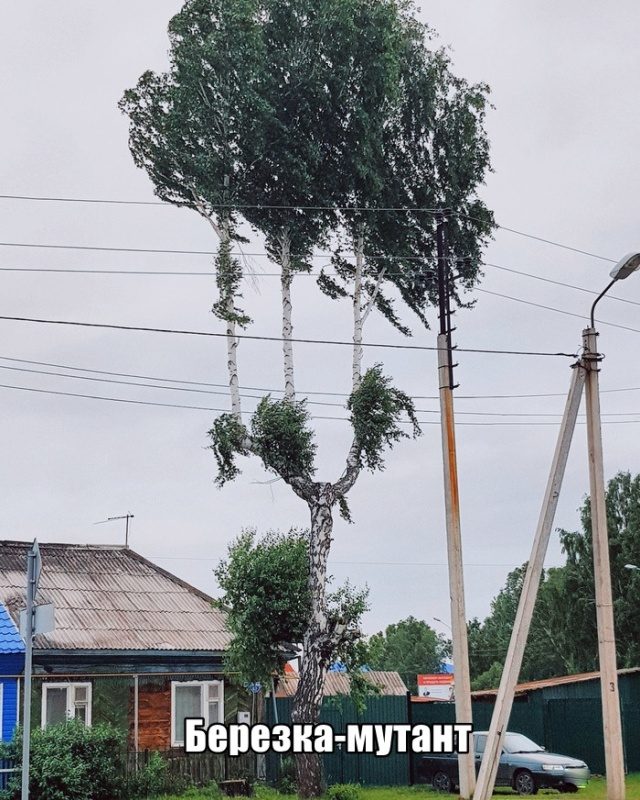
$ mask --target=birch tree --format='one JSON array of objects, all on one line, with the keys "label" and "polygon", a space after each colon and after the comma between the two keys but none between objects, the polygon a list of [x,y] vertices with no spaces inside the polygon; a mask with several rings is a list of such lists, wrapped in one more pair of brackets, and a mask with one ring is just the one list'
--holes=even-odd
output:
[{"label": "birch tree", "polygon": [[[349,521],[348,495],[363,471],[383,469],[385,453],[404,437],[420,434],[411,399],[386,377],[381,364],[362,368],[363,324],[374,308],[405,334],[409,332],[394,304],[393,292],[426,325],[429,305],[435,300],[435,286],[427,265],[433,264],[433,217],[380,209],[446,202],[457,209],[452,238],[469,286],[477,279],[479,251],[490,226],[490,216],[474,195],[488,164],[482,126],[486,89],[468,87],[452,78],[446,58],[426,51],[426,31],[413,20],[408,3],[385,0],[189,0],[170,24],[171,69],[165,76],[146,73],[120,104],[130,119],[130,145],[136,163],[148,171],[158,195],[169,202],[196,210],[221,240],[215,265],[219,296],[213,312],[226,323],[231,411],[216,418],[209,433],[219,487],[239,476],[241,457],[258,457],[266,470],[284,481],[309,508],[309,619],[303,635],[300,676],[293,709],[293,722],[317,723],[330,654],[341,651],[353,622],[330,613],[327,590],[327,568],[336,510]],[[316,444],[305,399],[296,398],[293,353],[293,280],[296,273],[308,269],[315,247],[342,239],[356,252],[355,266],[338,251],[335,260],[337,278],[325,274],[320,280],[322,290],[335,297],[351,296],[353,325],[352,392],[346,404],[352,428],[352,440],[341,472],[330,480],[316,476]],[[240,215],[264,236],[268,252],[281,269],[283,399],[264,397],[251,417],[242,414],[238,386],[236,327],[251,321],[239,306],[242,265],[232,256]],[[299,793],[304,797],[319,796],[324,788],[320,758],[312,753],[296,756]]]}]

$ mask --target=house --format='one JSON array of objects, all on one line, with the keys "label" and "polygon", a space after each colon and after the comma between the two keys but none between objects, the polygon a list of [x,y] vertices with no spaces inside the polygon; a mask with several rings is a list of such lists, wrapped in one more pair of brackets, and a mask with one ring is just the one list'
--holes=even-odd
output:
[{"label": "house", "polygon": [[[407,688],[398,673],[393,671],[378,671],[373,670],[363,673],[365,678],[373,684],[378,689],[380,696],[407,696]],[[350,689],[349,676],[345,672],[329,671],[326,676],[324,686],[324,697],[333,697],[343,695],[349,695]],[[276,692],[276,698],[293,697],[298,686],[298,674],[290,667],[279,680]]]},{"label": "house", "polygon": [[12,737],[19,717],[18,700],[18,675],[23,671],[25,647],[15,624],[5,608],[0,604],[0,741],[9,741]]},{"label": "house", "polygon": [[[127,547],[40,543],[42,566],[37,603],[55,604],[55,630],[34,637],[32,724],[44,727],[73,717],[85,723],[110,722],[126,733],[131,751],[153,750],[166,751],[182,747],[185,717],[203,717],[207,723],[235,719],[239,709],[245,708],[244,693],[233,686],[223,667],[223,655],[230,641],[223,612],[216,608],[212,598]],[[5,608],[15,624],[25,603],[25,575],[29,543],[0,540],[0,609]],[[9,673],[20,673],[16,661]]]}]

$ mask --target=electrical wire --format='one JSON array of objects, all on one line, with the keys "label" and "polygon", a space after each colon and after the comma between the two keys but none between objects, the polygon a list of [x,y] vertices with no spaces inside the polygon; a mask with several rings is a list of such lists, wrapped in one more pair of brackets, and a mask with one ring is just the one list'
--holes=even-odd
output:
[{"label": "electrical wire", "polygon": [[[65,378],[117,385],[133,386],[135,387],[230,397],[228,387],[224,387],[227,391],[219,391],[180,386],[173,386],[162,384],[156,384],[84,375],[71,375],[53,370],[41,370],[30,368],[8,366],[0,363],[0,369],[8,371]],[[508,417],[525,418],[530,417],[551,417],[557,419],[562,417],[562,413],[535,412],[501,412],[479,411],[458,411],[455,416]],[[307,404],[329,407],[345,408],[345,403],[307,400]],[[640,415],[640,411],[604,413],[604,417],[624,417]],[[416,413],[439,415],[441,410],[433,409],[423,409],[417,408]],[[242,394],[241,398],[259,400],[263,399],[264,395]],[[158,381],[163,379],[142,376],[147,380],[153,380]],[[274,390],[256,389],[265,393],[269,393]],[[305,396],[301,391],[300,396]],[[78,369],[72,367],[66,369]]]},{"label": "electrical wire", "polygon": [[[266,204],[244,205],[218,204],[211,207],[223,209],[228,208],[233,210],[252,209],[279,210],[294,210],[298,211],[311,210],[327,210],[361,212],[371,212],[426,213],[434,215],[442,213],[443,209],[419,207],[361,207],[339,206],[270,205]],[[176,208],[173,204],[161,201],[114,200],[95,198],[82,198],[22,195],[18,194],[1,194],[0,199],[46,202],[118,205],[161,206]],[[525,232],[496,223],[496,228],[513,234],[583,255],[616,264],[616,260],[543,237]],[[487,222],[477,217],[459,212],[451,212],[458,216],[477,222]]]},{"label": "electrical wire", "polygon": [[[4,384],[0,384],[0,389],[14,390],[33,393],[113,402],[123,404],[183,409],[221,413],[229,413],[229,409],[187,405],[181,404],[156,402],[70,392]],[[546,426],[557,427],[561,422],[495,422],[459,422],[457,426],[476,427],[499,427],[512,426],[523,427]],[[326,415],[311,415],[310,420],[335,420],[349,422],[350,418]],[[627,424],[640,424],[640,419],[635,420],[603,420],[602,425]],[[418,420],[420,425],[440,426],[440,422],[428,420]],[[411,425],[411,421],[400,421],[400,424]],[[252,413],[244,410],[243,414]],[[587,423],[579,422],[580,426]]]},{"label": "electrical wire", "polygon": [[[226,333],[165,328],[98,323],[58,320],[4,315],[0,315],[0,320],[29,323],[126,331],[147,332],[169,334],[223,338],[227,337]],[[475,348],[455,348],[457,352],[485,354],[575,358],[578,354],[559,352],[503,350]],[[438,351],[439,347],[420,345],[402,345],[398,344],[362,342],[360,346],[374,348],[408,350],[413,351]],[[286,340],[295,343],[299,343],[353,347],[353,342],[336,340],[330,340],[299,338],[291,338]],[[238,340],[245,340],[279,342],[285,341],[283,337],[262,336],[246,334],[236,334],[234,338]]]},{"label": "electrical wire", "polygon": [[[73,371],[84,372],[121,378],[129,378],[167,383],[176,383],[191,386],[202,386],[216,388],[228,389],[228,383],[218,383],[171,378],[164,376],[155,376],[133,373],[110,371],[73,365],[24,359],[5,356],[0,356],[0,361],[33,365]],[[456,400],[516,399],[560,397],[566,397],[566,392],[542,393],[456,395]],[[299,393],[304,396],[326,396],[347,398],[351,393],[345,392],[304,390]],[[257,391],[270,394],[283,394],[284,390],[280,388],[273,388],[249,386],[239,386],[240,391]],[[640,391],[640,387],[624,387],[611,389],[601,389],[599,393],[619,393],[635,391]],[[412,400],[440,400],[438,395],[423,396],[419,395],[412,395]]]},{"label": "electrical wire", "polygon": [[[588,314],[579,314],[560,309],[520,298],[489,290],[477,288],[477,292],[528,305],[537,308],[584,320],[588,318]],[[640,329],[601,320],[595,320],[598,324],[625,330],[631,332],[640,333]]]}]

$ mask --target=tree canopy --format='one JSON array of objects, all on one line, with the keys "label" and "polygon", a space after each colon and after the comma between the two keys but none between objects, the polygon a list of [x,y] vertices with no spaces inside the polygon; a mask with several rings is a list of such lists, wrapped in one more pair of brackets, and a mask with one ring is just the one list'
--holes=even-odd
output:
[{"label": "tree canopy", "polygon": [[[598,670],[598,655],[590,502],[587,497],[580,510],[582,531],[560,530],[560,537],[565,555],[565,565],[544,571],[522,666],[521,680],[530,680]],[[619,668],[640,666],[640,572],[626,569],[625,564],[640,565],[640,475],[633,476],[628,472],[621,472],[608,482],[606,497],[618,659]],[[474,688],[495,688],[499,682],[502,665],[505,659],[526,568],[526,564],[510,573],[503,588],[492,602],[490,615],[482,622],[476,619],[469,623],[469,651]]]},{"label": "tree canopy", "polygon": [[367,663],[373,669],[397,671],[413,694],[417,694],[417,674],[440,673],[443,659],[450,654],[450,644],[448,640],[437,633],[425,622],[411,616],[388,626],[385,630],[370,637],[367,643]]}]

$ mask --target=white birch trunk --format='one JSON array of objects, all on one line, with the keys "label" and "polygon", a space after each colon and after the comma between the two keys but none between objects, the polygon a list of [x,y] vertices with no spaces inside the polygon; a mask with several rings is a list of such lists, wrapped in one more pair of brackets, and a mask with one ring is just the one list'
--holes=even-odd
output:
[{"label": "white birch trunk", "polygon": [[291,289],[292,279],[290,245],[290,239],[288,234],[285,230],[280,237],[281,287],[282,309],[282,327],[284,378],[285,389],[284,394],[286,400],[295,400],[295,394],[293,348],[292,337],[293,333]]},{"label": "white birch trunk", "polygon": [[[227,348],[227,363],[232,412],[241,422],[241,404],[238,375],[237,354],[237,349],[239,341],[236,336],[236,324],[231,318],[227,322],[226,336]],[[221,245],[228,248],[230,241],[229,222],[227,218],[223,223],[221,233]],[[226,302],[227,310],[230,316],[234,313],[234,299],[232,295],[229,295]]]},{"label": "white birch trunk", "polygon": [[[326,601],[327,564],[332,537],[333,521],[332,509],[335,502],[335,493],[332,484],[316,484],[317,491],[309,501],[311,520],[309,551],[310,562],[309,585],[311,600],[311,616],[309,625],[304,635],[299,680],[292,711],[292,722],[297,723],[317,724],[322,703],[324,682],[329,664],[330,647]],[[297,754],[296,759],[297,783],[299,796],[303,798],[318,797],[324,792],[321,756],[315,754]]]},{"label": "white birch trunk", "polygon": [[364,257],[364,240],[362,234],[359,234],[356,239],[355,247],[356,261],[356,267],[353,300],[353,323],[354,327],[353,338],[352,369],[352,386],[353,392],[359,388],[362,378],[362,371],[363,349],[362,345],[363,333],[363,317],[362,288]]},{"label": "white birch trunk", "polygon": [[[236,336],[236,326],[235,322],[228,321],[227,326],[226,334],[228,361],[227,361],[232,412],[241,422],[241,403],[239,387],[237,360],[237,354],[238,340]],[[230,298],[227,305],[233,308],[233,300]]]}]

